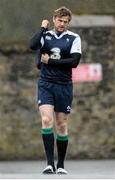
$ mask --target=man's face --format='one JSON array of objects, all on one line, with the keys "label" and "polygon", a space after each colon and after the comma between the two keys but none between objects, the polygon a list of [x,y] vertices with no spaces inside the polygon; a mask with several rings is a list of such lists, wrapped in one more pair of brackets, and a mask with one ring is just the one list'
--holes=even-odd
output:
[{"label": "man's face", "polygon": [[67,30],[69,25],[69,16],[64,16],[60,17],[56,16],[57,17],[53,17],[53,21],[55,30],[58,32],[63,32]]}]

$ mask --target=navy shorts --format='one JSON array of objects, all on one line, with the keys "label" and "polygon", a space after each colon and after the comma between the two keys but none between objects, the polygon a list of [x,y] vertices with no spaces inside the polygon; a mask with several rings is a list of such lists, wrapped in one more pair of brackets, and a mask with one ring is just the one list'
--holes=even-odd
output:
[{"label": "navy shorts", "polygon": [[37,102],[39,106],[45,104],[49,104],[54,106],[55,113],[56,112],[60,112],[69,113],[71,112],[71,108],[73,96],[73,87],[72,82],[70,82],[67,84],[60,84],[49,82],[39,81],[38,85],[38,89]]}]

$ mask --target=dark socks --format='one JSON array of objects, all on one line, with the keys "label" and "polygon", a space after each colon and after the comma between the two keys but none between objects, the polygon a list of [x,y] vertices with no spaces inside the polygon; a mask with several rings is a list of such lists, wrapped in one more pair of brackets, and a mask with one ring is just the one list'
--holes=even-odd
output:
[{"label": "dark socks", "polygon": [[48,165],[52,165],[55,171],[54,162],[54,138],[53,129],[51,128],[45,128],[47,129],[42,129],[42,135],[44,146],[47,159],[47,163]]},{"label": "dark socks", "polygon": [[57,147],[58,159],[57,168],[64,168],[64,161],[65,157],[68,144],[68,135],[64,136],[57,135],[57,141],[56,139]]}]

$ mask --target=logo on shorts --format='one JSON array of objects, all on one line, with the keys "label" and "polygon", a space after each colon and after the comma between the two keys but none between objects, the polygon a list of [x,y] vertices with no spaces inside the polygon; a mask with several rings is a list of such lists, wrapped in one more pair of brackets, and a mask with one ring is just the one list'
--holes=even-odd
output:
[{"label": "logo on shorts", "polygon": [[38,100],[38,104],[41,104],[41,100]]},{"label": "logo on shorts", "polygon": [[67,106],[67,112],[70,112],[71,108],[70,106]]}]

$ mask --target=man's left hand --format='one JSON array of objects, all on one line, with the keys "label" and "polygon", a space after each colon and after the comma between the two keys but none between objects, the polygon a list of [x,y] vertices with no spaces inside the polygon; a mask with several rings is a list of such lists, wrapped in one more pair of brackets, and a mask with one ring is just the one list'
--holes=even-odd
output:
[{"label": "man's left hand", "polygon": [[46,54],[42,54],[41,58],[41,62],[45,63],[43,64],[48,64],[49,56],[49,55],[45,53]]}]

